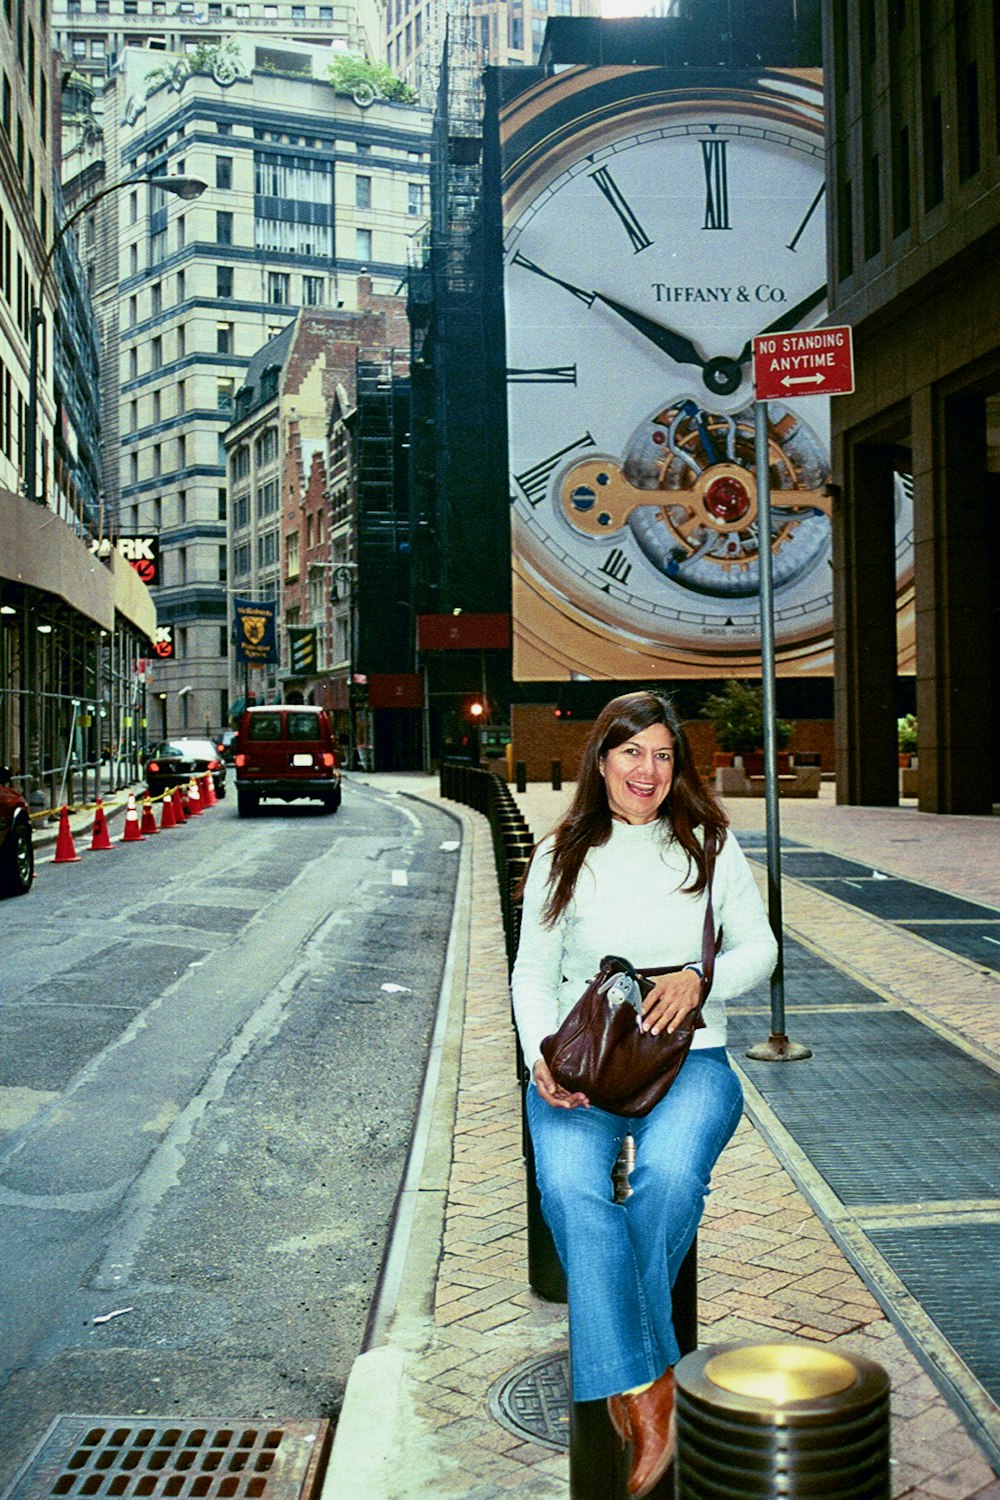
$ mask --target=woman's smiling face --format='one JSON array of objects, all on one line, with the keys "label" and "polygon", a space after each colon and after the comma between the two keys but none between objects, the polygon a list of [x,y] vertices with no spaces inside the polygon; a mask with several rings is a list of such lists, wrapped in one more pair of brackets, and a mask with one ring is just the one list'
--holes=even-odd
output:
[{"label": "woman's smiling face", "polygon": [[663,724],[653,724],[627,739],[599,760],[599,770],[604,779],[610,810],[613,817],[631,824],[643,824],[655,820],[671,786],[674,768],[674,741],[670,732]]}]

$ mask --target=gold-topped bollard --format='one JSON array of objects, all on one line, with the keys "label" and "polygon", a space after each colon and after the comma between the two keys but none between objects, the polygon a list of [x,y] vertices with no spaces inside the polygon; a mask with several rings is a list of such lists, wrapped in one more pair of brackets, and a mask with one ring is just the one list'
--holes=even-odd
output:
[{"label": "gold-topped bollard", "polygon": [[889,1380],[884,1368],[867,1358],[800,1341],[792,1342],[723,1345],[686,1355],[675,1368],[677,1425],[676,1500],[859,1500],[890,1500],[890,1435]]}]

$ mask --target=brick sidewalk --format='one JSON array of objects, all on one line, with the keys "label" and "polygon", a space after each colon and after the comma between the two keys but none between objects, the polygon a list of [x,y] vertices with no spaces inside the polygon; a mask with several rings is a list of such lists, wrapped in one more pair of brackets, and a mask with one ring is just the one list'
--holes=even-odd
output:
[{"label": "brick sidewalk", "polygon": [[[473,845],[468,974],[460,1067],[455,1084],[454,1149],[439,1229],[436,1286],[401,1301],[387,1338],[399,1381],[392,1443],[375,1485],[367,1478],[363,1493],[392,1500],[438,1497],[492,1500],[516,1489],[535,1500],[566,1500],[567,1457],[506,1431],[487,1412],[487,1393],[495,1379],[526,1361],[565,1346],[565,1309],[537,1299],[528,1289],[519,1111],[504,951],[490,837],[483,817],[460,810]],[[1000,1484],[963,1425],[913,1356],[760,1134],[746,1118],[718,1165],[699,1238],[701,1343],[800,1337],[876,1358],[890,1373],[893,1393],[893,1497],[909,1500],[1000,1500]],[[786,894],[786,923],[815,942],[818,928],[828,955],[849,957],[853,967],[932,1009],[927,991],[953,976],[940,1001],[939,1021],[975,1025],[983,1046],[997,1047],[997,1020],[987,1015],[987,996],[962,999],[971,965],[947,955],[943,965],[929,964],[927,946],[900,938],[899,952],[887,953],[887,926],[797,886]],[[837,852],[882,858],[866,811],[813,806],[809,834],[789,815],[783,832]],[[977,825],[987,820],[934,820],[904,811],[880,820],[885,839],[915,836],[923,852],[939,821]],[[971,831],[977,852],[965,876],[974,890],[946,882],[961,893],[994,900],[983,887],[997,876],[982,867],[996,840],[989,823]],[[566,796],[533,787],[523,800],[536,837],[557,817]],[[343,1451],[361,1438],[350,1390],[338,1442]],[[933,884],[938,868],[959,871],[962,862],[950,849],[915,876]],[[734,810],[736,828],[763,827],[763,803]],[[399,788],[436,800],[433,782],[398,777]],[[350,1500],[351,1489],[338,1484],[326,1500]],[[994,1010],[1000,986],[991,980]]]}]

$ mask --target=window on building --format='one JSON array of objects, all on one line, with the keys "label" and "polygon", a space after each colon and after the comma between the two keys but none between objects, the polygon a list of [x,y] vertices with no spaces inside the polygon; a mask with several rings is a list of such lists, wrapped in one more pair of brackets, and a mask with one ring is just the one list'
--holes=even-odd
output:
[{"label": "window on building", "polygon": [[944,150],[942,100],[940,92],[931,98],[924,112],[924,207],[928,211],[940,203],[944,195]]},{"label": "window on building", "polygon": [[408,190],[408,199],[407,208],[408,214],[420,216],[424,214],[424,187],[422,183],[410,181],[407,186]]},{"label": "window on building", "polygon": [[372,178],[367,175],[356,175],[355,180],[355,202],[357,207],[367,209],[371,208],[372,200]]},{"label": "window on building", "polygon": [[176,334],[177,348],[177,356],[179,360],[184,357],[186,353],[186,330],[183,324],[178,326]]},{"label": "window on building", "polygon": [[98,60],[103,60],[106,56],[106,45],[104,39],[92,39],[91,44],[91,58]]},{"label": "window on building", "polygon": [[265,482],[258,488],[256,500],[256,509],[258,520],[277,512],[279,508],[279,487],[277,479],[272,479]]},{"label": "window on building", "polygon": [[72,44],[72,55],[74,59],[82,59],[87,57],[87,45],[85,40],[74,38]]},{"label": "window on building", "polygon": [[278,19],[278,9],[276,5],[270,4],[265,4],[263,8],[264,19]]},{"label": "window on building", "polygon": [[138,414],[138,401],[134,399],[130,402],[129,413],[129,431],[133,433],[137,431],[139,423]]},{"label": "window on building", "polygon": [[129,272],[130,276],[134,276],[138,274],[138,243],[133,243],[129,248]]},{"label": "window on building", "polygon": [[277,427],[271,426],[257,440],[255,446],[255,459],[257,467],[260,468],[274,461],[278,455],[278,432]]},{"label": "window on building", "polygon": [[268,272],[268,302],[285,305],[290,303],[290,274],[286,272]]},{"label": "window on building", "polygon": [[159,477],[162,473],[162,444],[154,444],[152,448],[152,472],[154,477]]},{"label": "window on building", "polygon": [[176,401],[178,414],[183,414],[186,410],[186,383],[183,381],[178,381],[176,387]]},{"label": "window on building", "polygon": [[161,421],[161,392],[157,390],[153,392],[151,400],[152,408],[152,421],[155,425]]},{"label": "window on building", "polygon": [[133,452],[129,457],[129,483],[135,486],[138,482],[138,454]]},{"label": "window on building", "polygon": [[227,547],[224,545],[219,545],[218,550],[218,577],[220,582],[226,582],[228,577],[228,564]]},{"label": "window on building", "polygon": [[248,478],[250,467],[250,451],[248,445],[242,445],[236,452],[233,458],[232,469],[234,481],[238,481]]},{"label": "window on building", "polygon": [[157,496],[153,498],[152,507],[152,514],[153,524],[156,529],[160,529],[162,525],[162,501],[161,497]]},{"label": "window on building", "polygon": [[286,574],[289,579],[298,578],[300,571],[300,537],[298,531],[289,532],[286,538]]},{"label": "window on building", "polygon": [[275,565],[279,559],[279,533],[276,528],[260,535],[257,541],[257,561],[259,569]]},{"label": "window on building", "polygon": [[355,258],[366,265],[372,260],[372,232],[368,229],[355,228]]},{"label": "window on building", "polygon": [[333,22],[333,10],[332,6],[321,6],[319,8],[319,18],[320,22]]},{"label": "window on building", "polygon": [[182,270],[177,273],[176,280],[176,301],[179,305],[184,302],[186,289],[185,272]]},{"label": "window on building", "polygon": [[216,125],[217,133],[221,136],[231,136],[233,132],[233,127],[231,122],[218,121]]},{"label": "window on building", "polygon": [[187,523],[187,496],[186,491],[182,490],[178,492],[177,501],[177,525],[182,526]]},{"label": "window on building", "polygon": [[136,224],[138,220],[138,192],[132,192],[129,197],[129,223]]},{"label": "window on building", "polygon": [[129,349],[128,361],[129,379],[132,380],[136,379],[138,375],[138,352],[136,348]]},{"label": "window on building", "polygon": [[911,219],[910,133],[908,125],[903,125],[897,132],[894,143],[892,188],[893,194],[893,227],[894,235],[901,235],[910,227]]},{"label": "window on building", "polygon": [[233,170],[233,158],[229,156],[216,156],[215,163],[216,188],[225,190],[232,189]]},{"label": "window on building", "polygon": [[164,229],[150,235],[149,244],[149,261],[151,267],[159,264],[166,258],[167,250],[167,231]]},{"label": "window on building", "polygon": [[187,466],[187,456],[186,437],[183,435],[179,435],[176,440],[176,457],[175,462],[177,471],[181,473]]},{"label": "window on building", "polygon": [[226,245],[233,245],[233,215],[231,211],[216,211],[216,243]]},{"label": "window on building", "polygon": [[227,492],[225,487],[217,487],[217,519],[223,520],[227,520]]},{"label": "window on building", "polygon": [[159,315],[162,311],[162,282],[155,282],[151,288],[151,314],[155,317]]},{"label": "window on building", "polygon": [[233,528],[238,531],[247,527],[250,522],[250,497],[248,493],[235,498],[233,509]]},{"label": "window on building", "polygon": [[178,250],[184,249],[186,242],[186,218],[182,215],[176,220],[176,241]]},{"label": "window on building", "polygon": [[162,337],[158,336],[151,340],[151,369],[155,371],[161,369],[163,362]]},{"label": "window on building", "polygon": [[[188,571],[187,547],[180,547],[176,549],[177,573],[177,583],[182,585],[187,583]],[[176,633],[178,638],[178,655],[186,655],[186,639],[180,639],[186,636],[187,632],[185,627],[179,627]]]},{"label": "window on building", "polygon": [[234,377],[218,377],[216,382],[217,390],[216,405],[218,411],[228,414],[232,412],[235,384]]},{"label": "window on building", "polygon": [[233,267],[220,265],[216,267],[217,297],[228,300],[233,294]]},{"label": "window on building", "polygon": [[325,280],[324,276],[303,275],[303,305],[310,306],[317,306],[322,304],[325,296]]},{"label": "window on building", "polygon": [[230,322],[216,322],[216,352],[224,354],[232,354],[234,347],[234,325]]},{"label": "window on building", "polygon": [[303,22],[306,18],[306,10],[304,5],[293,5],[291,7],[291,19]]},{"label": "window on building", "polygon": [[129,326],[134,326],[138,319],[138,298],[134,295],[129,298],[128,311],[128,320]]},{"label": "window on building", "polygon": [[233,568],[234,576],[241,577],[250,573],[250,543],[244,543],[234,548],[234,564]]}]

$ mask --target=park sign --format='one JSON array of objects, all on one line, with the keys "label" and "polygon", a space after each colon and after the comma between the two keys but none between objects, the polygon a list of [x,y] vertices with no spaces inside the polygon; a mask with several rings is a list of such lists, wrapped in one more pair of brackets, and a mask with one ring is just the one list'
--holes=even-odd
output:
[{"label": "park sign", "polygon": [[813,395],[827,396],[851,393],[854,389],[853,353],[850,326],[840,326],[755,336],[752,343],[754,391],[758,401]]}]

